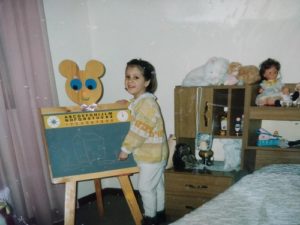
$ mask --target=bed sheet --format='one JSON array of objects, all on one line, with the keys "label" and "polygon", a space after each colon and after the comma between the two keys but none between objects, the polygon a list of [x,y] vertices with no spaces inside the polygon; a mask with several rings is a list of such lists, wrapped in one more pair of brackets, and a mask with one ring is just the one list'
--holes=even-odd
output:
[{"label": "bed sheet", "polygon": [[171,224],[172,225],[259,225],[300,225],[300,165],[296,164],[278,164],[265,167],[255,172],[244,177],[234,185],[224,192],[205,204]]}]

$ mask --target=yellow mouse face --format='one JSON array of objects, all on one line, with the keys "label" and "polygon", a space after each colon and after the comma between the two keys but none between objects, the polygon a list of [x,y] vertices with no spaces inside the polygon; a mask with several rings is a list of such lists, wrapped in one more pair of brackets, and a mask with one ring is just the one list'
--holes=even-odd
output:
[{"label": "yellow mouse face", "polygon": [[90,60],[86,65],[85,70],[79,70],[79,69],[76,63],[70,60],[65,60],[60,63],[59,68],[61,75],[67,78],[65,86],[65,89],[68,96],[73,102],[80,105],[84,104],[88,105],[99,102],[102,96],[103,91],[103,87],[102,83],[100,79],[104,74],[105,70],[104,66],[101,62],[94,60]]}]

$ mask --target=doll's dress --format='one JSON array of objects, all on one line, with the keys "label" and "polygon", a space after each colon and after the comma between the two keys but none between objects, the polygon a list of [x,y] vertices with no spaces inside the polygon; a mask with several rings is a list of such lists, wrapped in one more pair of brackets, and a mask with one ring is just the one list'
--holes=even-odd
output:
[{"label": "doll's dress", "polygon": [[257,96],[255,102],[256,105],[265,105],[264,102],[268,99],[272,98],[274,100],[281,99],[282,94],[281,92],[283,85],[284,84],[280,81],[282,80],[263,80],[260,84],[260,85],[263,90],[263,92],[258,95]]}]

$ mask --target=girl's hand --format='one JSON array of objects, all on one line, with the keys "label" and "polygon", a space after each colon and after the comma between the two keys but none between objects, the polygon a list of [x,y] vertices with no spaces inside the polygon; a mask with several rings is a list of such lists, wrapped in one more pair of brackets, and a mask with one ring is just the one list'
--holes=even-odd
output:
[{"label": "girl's hand", "polygon": [[129,103],[129,101],[125,99],[121,99],[123,100],[117,100],[116,103],[123,104],[124,104],[124,105]]},{"label": "girl's hand", "polygon": [[120,151],[118,158],[118,160],[122,161],[127,160],[128,156],[128,154],[122,151]]}]

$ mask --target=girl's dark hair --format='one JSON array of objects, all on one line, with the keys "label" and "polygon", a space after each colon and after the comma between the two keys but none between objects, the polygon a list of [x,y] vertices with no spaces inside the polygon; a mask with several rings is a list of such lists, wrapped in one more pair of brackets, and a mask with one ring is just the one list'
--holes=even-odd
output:
[{"label": "girl's dark hair", "polygon": [[260,64],[260,68],[259,73],[261,77],[262,80],[265,80],[264,74],[266,70],[272,67],[275,67],[279,73],[281,67],[280,63],[274,59],[270,58],[268,58],[268,59],[264,61]]},{"label": "girl's dark hair", "polygon": [[146,61],[141,59],[132,59],[127,63],[127,67],[126,68],[134,66],[138,67],[139,69],[142,73],[146,81],[150,81],[149,85],[146,87],[146,91],[152,93],[153,93],[156,91],[157,87],[157,82],[155,69],[153,65]]}]

